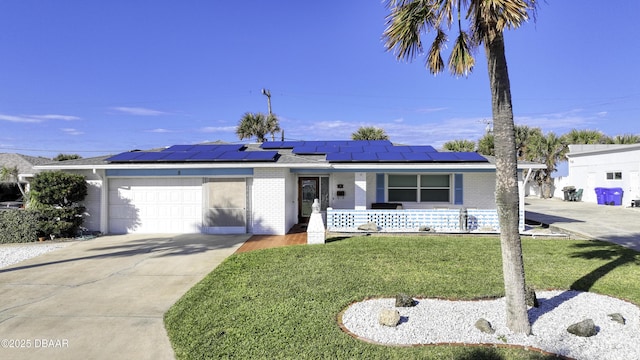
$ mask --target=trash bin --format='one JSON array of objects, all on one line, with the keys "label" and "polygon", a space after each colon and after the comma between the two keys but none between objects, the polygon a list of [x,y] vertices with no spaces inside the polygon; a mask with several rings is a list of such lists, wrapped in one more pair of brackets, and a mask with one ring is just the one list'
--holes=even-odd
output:
[{"label": "trash bin", "polygon": [[564,186],[562,190],[564,194],[564,201],[571,201],[571,199],[576,190],[574,186]]},{"label": "trash bin", "polygon": [[596,186],[595,191],[597,199],[597,204],[602,205],[606,204],[606,193],[605,188],[597,187]]},{"label": "trash bin", "polygon": [[622,203],[623,189],[621,188],[610,188],[608,189],[607,198],[607,204],[610,205],[620,206]]}]

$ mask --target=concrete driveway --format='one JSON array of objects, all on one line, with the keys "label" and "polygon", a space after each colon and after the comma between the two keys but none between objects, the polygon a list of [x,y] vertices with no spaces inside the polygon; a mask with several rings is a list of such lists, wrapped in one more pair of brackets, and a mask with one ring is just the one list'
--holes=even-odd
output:
[{"label": "concrete driveway", "polygon": [[245,242],[249,235],[134,235],[108,236],[76,243],[0,270],[0,359],[174,359],[174,354],[163,324],[163,314],[190,288]]},{"label": "concrete driveway", "polygon": [[559,199],[542,199],[534,197],[526,197],[525,202],[526,219],[549,225],[551,229],[571,235],[577,238],[607,241],[640,251],[640,208],[634,208],[619,206],[598,205],[593,203],[563,201]]}]

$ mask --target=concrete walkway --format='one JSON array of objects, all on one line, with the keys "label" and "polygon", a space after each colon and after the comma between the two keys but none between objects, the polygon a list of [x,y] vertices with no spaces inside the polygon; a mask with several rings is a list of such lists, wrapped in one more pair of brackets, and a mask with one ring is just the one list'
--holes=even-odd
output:
[{"label": "concrete walkway", "polygon": [[109,236],[76,243],[0,270],[0,359],[174,359],[174,354],[163,324],[163,315],[182,295],[227,257],[232,254],[248,239],[248,235],[232,235],[216,236],[194,234],[190,235],[135,235]]},{"label": "concrete walkway", "polygon": [[640,251],[640,208],[632,208],[621,206],[610,206],[581,202],[570,202],[557,199],[542,199],[534,197],[526,197],[525,202],[526,219],[549,225],[550,229],[571,235],[576,238],[602,240],[618,244],[635,250]]}]

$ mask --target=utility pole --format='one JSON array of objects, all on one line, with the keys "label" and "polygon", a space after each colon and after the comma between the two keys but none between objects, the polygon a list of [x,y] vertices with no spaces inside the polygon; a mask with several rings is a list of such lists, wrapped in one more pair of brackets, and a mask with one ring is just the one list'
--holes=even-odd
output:
[{"label": "utility pole", "polygon": [[[264,88],[262,90],[262,94],[266,96],[268,100],[268,111],[269,119],[272,115],[271,100],[271,94],[269,90]],[[275,141],[275,136],[272,132],[272,141]]]},{"label": "utility pole", "polygon": [[262,94],[266,96],[268,100],[268,114],[271,115],[272,115],[271,102],[271,94],[269,90],[263,88],[262,90]]}]

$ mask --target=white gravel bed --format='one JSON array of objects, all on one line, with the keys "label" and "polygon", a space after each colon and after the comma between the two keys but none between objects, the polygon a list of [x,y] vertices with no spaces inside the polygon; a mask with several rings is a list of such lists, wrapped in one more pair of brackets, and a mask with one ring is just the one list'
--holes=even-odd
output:
[{"label": "white gravel bed", "polygon": [[[582,360],[619,359],[640,359],[640,308],[634,304],[618,299],[593,293],[573,291],[536,291],[540,307],[529,309],[533,335],[528,336],[512,334],[506,326],[505,299],[470,301],[451,301],[432,299],[419,299],[415,307],[395,308],[395,299],[372,299],[352,304],[343,314],[342,323],[352,334],[378,343],[396,345],[436,344],[440,343],[517,345],[536,348],[544,351]],[[594,336],[586,338],[575,336],[566,331],[567,327],[588,318],[593,319],[599,333]],[[400,324],[396,327],[378,325],[378,314],[385,308],[398,310],[401,316]],[[496,331],[494,334],[486,334],[475,328],[475,322],[481,318],[488,320]],[[612,321],[608,314],[619,313],[627,320],[625,325]]]},{"label": "white gravel bed", "polygon": [[68,246],[70,243],[31,243],[27,244],[13,244],[0,246],[0,269],[20,262],[40,255],[52,251]]}]

